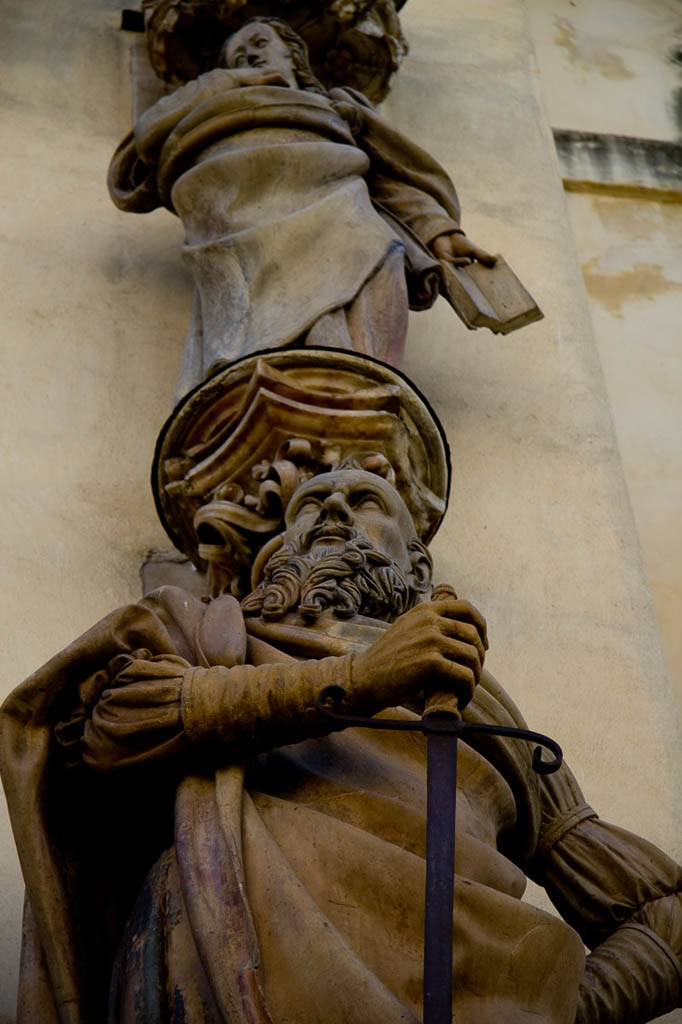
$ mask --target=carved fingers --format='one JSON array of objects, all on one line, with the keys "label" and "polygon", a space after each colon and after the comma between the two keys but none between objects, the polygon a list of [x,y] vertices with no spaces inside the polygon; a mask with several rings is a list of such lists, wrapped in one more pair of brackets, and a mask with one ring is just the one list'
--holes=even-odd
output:
[{"label": "carved fingers", "polygon": [[441,235],[433,240],[430,247],[437,258],[454,266],[466,266],[475,261],[479,262],[486,266],[491,267],[495,265],[497,257],[474,243],[464,234],[458,232],[454,232],[447,234]]},{"label": "carved fingers", "polygon": [[484,618],[469,602],[448,598],[418,606],[400,617],[380,640],[353,661],[353,681],[370,700],[381,706],[396,704],[423,689],[439,689],[454,693],[462,707],[470,700],[481,675],[487,644],[487,632]]},{"label": "carved fingers", "polygon": [[461,632],[455,633],[468,641],[480,646],[482,663],[485,653],[488,648],[487,625],[485,618],[469,601],[449,598],[436,602],[432,602],[432,606],[436,609],[441,617],[449,621],[457,631],[462,627]]},{"label": "carved fingers", "polygon": [[426,660],[429,667],[429,679],[424,682],[429,688],[440,687],[456,692],[462,707],[470,700],[480,679],[487,647],[487,631],[485,619],[469,602],[450,599],[422,606],[429,619],[425,638],[431,652]]}]

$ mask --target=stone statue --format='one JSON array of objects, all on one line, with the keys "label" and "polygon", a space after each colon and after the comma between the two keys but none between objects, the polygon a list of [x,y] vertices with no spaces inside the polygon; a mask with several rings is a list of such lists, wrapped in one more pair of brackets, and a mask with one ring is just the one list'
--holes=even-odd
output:
[{"label": "stone statue", "polygon": [[[19,1022],[176,1022],[417,1023],[421,1018],[425,800],[424,738],[416,734],[334,730],[316,711],[316,695],[330,682],[345,687],[347,709],[391,717],[415,714],[425,685],[452,690],[469,720],[514,725],[522,721],[509,696],[483,668],[487,642],[485,621],[470,604],[452,597],[431,601],[431,559],[398,492],[385,478],[348,465],[302,482],[286,505],[284,534],[243,603],[225,594],[205,603],[176,588],[164,588],[104,619],[15,691],[0,713],[3,776],[27,887]],[[532,1018],[548,1024],[637,1024],[679,1006],[682,941],[682,870],[649,843],[597,819],[567,767],[546,778],[532,773],[529,745],[481,736],[460,748],[453,1017],[468,1024],[520,1024]],[[527,875],[545,887],[564,921],[521,901]]]},{"label": "stone statue", "polygon": [[184,256],[195,281],[196,295],[178,389],[178,398],[202,380],[218,364],[261,350],[293,344],[347,348],[399,365],[405,341],[408,308],[423,309],[432,305],[441,289],[449,296],[446,268],[479,262],[491,267],[496,259],[469,240],[460,227],[460,209],[453,183],[434,159],[385,123],[362,94],[348,89],[325,89],[310,70],[304,42],[286,23],[269,17],[250,20],[227,40],[222,53],[222,65],[159,100],[140,119],[113,156],[109,174],[110,195],[121,209],[142,213],[164,205],[181,218],[185,232]]}]

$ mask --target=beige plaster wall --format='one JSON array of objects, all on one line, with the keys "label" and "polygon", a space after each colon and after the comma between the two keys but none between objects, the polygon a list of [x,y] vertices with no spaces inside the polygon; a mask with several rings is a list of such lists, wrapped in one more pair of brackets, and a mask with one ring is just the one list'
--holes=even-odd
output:
[{"label": "beige plaster wall", "polygon": [[[680,627],[682,592],[682,543],[678,537],[682,484],[680,390],[682,383],[679,340],[682,192],[673,188],[680,156],[664,149],[650,150],[648,169],[631,151],[610,149],[607,178],[601,177],[602,168],[583,161],[576,171],[586,194],[569,194],[568,209],[585,278],[591,312],[629,490],[674,686],[682,702],[682,643]],[[527,0],[530,28],[538,62],[543,99],[553,127],[635,135],[650,139],[680,140],[682,128],[682,67],[673,59],[682,48],[682,6],[678,0],[604,0],[598,4],[572,0]],[[597,193],[607,179],[621,198]],[[640,200],[623,197],[623,191],[641,195]],[[597,175],[590,195],[589,170]],[[657,187],[667,202],[657,200]]]},{"label": "beige plaster wall", "polygon": [[[0,160],[2,320],[0,559],[3,597],[2,695],[109,610],[139,596],[138,565],[149,547],[163,545],[165,535],[156,520],[148,479],[155,438],[168,410],[189,309],[189,297],[178,257],[179,229],[173,218],[154,213],[141,220],[118,213],[108,199],[105,180],[111,152],[128,127],[128,81],[126,41],[117,28],[121,5],[97,0],[23,3],[7,0],[0,39],[3,147]],[[13,1022],[21,917],[22,885],[3,801],[0,834],[0,1023]]]},{"label": "beige plaster wall", "polygon": [[548,114],[553,127],[680,141],[682,137],[682,68],[679,55],[682,49],[682,6],[675,0],[526,0]]},{"label": "beige plaster wall", "polygon": [[[466,227],[480,242],[504,253],[547,312],[546,321],[506,340],[464,330],[444,303],[413,320],[406,368],[434,403],[448,430],[453,450],[454,487],[448,521],[434,544],[439,579],[450,580],[488,614],[491,637],[490,665],[523,708],[531,724],[558,737],[592,801],[605,816],[644,834],[680,856],[679,731],[624,481],[547,121],[535,93],[537,81],[525,8],[518,0],[411,0],[402,19],[413,50],[384,109],[393,122],[433,151],[450,168],[462,194]],[[147,480],[155,436],[167,412],[189,313],[190,293],[180,263],[178,225],[163,211],[140,218],[116,212],[103,186],[109,155],[128,126],[127,43],[116,27],[119,7],[107,1],[24,4],[9,0],[1,50],[5,65],[2,88],[7,114],[0,186],[6,212],[1,247],[4,278],[1,528],[6,637],[2,652],[2,694],[108,610],[139,595],[139,562],[148,548],[166,545],[155,518]],[[0,856],[0,1024],[12,1022],[22,885],[5,819]]]},{"label": "beige plaster wall", "polygon": [[682,502],[682,349],[680,343],[680,311],[682,307],[682,205],[570,193],[567,202],[590,303],[593,322],[648,575],[678,701],[682,707],[682,540],[680,529]]}]

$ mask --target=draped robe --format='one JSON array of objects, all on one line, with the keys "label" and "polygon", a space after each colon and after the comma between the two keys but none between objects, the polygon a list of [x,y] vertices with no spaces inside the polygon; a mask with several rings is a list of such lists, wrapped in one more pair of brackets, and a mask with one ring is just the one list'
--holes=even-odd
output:
[{"label": "draped robe", "polygon": [[[322,685],[334,682],[350,687],[349,660],[388,627],[361,616],[346,624],[326,615],[311,629],[292,616],[275,625],[243,618],[236,600],[225,596],[205,605],[180,589],[163,588],[140,603],[114,612],[10,695],[0,714],[3,777],[27,888],[18,1024],[98,1021],[117,1022],[237,1022],[389,1024],[421,1020],[421,949],[423,922],[425,744],[413,733],[329,732],[310,706]],[[638,1021],[637,1006],[661,1013],[679,1004],[681,869],[650,844],[600,820],[584,800],[568,768],[546,779],[533,775],[528,744],[480,736],[461,748],[458,787],[453,1013],[468,1024],[535,1020],[555,1024]],[[464,715],[471,720],[523,725],[517,709],[496,681],[486,673]],[[521,902],[526,872],[547,887],[565,922]],[[407,709],[386,709],[385,716],[409,716]],[[585,967],[582,940],[594,949]]]},{"label": "draped robe", "polygon": [[435,159],[387,125],[360,94],[339,88],[327,94],[278,86],[240,87],[233,71],[217,68],[158,101],[141,118],[113,156],[109,173],[109,191],[117,207],[140,213],[164,204],[181,218],[185,231],[184,257],[195,281],[196,293],[177,397],[199,382],[219,363],[269,348],[295,343],[348,348],[400,365],[405,338],[408,306],[425,309],[435,301],[441,282],[440,268],[426,247],[438,235],[459,230],[459,205],[453,184]]}]

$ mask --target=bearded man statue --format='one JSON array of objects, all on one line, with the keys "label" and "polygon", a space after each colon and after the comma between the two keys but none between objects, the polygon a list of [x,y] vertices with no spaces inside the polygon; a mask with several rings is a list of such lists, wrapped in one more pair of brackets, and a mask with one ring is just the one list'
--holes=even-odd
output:
[{"label": "bearded man statue", "polygon": [[[449,595],[431,601],[431,560],[396,489],[378,475],[350,468],[314,476],[299,487],[288,504],[281,547],[266,561],[261,582],[242,604],[226,594],[205,603],[176,588],[164,588],[103,620],[13,693],[1,714],[4,779],[27,886],[19,1023],[133,1022],[351,1024],[417,1024],[421,1017],[425,831],[425,740],[415,732],[338,731],[316,710],[316,698],[326,684],[341,685],[349,712],[410,718],[426,685],[455,693],[468,721],[523,726],[520,714],[499,684],[483,668],[487,644],[485,620],[470,604]],[[651,844],[597,819],[567,767],[548,777],[533,774],[529,745],[481,734],[459,746],[453,1016],[468,1023],[617,1024],[646,1021],[679,1005],[682,944],[682,871]],[[564,920],[521,901],[527,875],[544,885]]]}]

